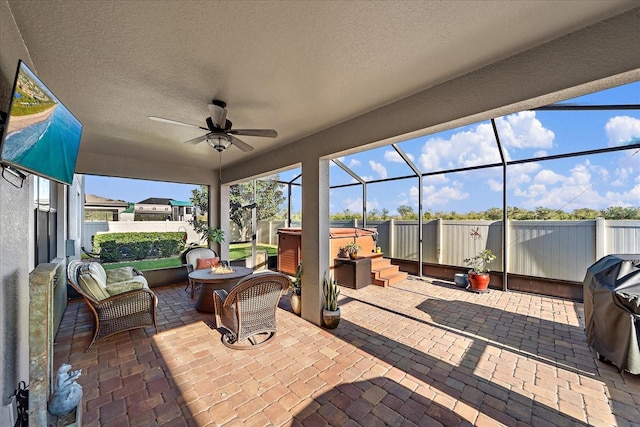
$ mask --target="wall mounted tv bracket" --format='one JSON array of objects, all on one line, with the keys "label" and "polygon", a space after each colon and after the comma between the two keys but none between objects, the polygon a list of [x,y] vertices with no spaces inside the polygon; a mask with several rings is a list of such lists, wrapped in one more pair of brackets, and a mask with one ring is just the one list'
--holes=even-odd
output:
[{"label": "wall mounted tv bracket", "polygon": [[[25,180],[28,177],[23,172],[8,165],[0,162],[0,166],[2,167],[2,178],[4,179],[12,185],[17,188],[22,188]],[[6,112],[0,111],[0,135],[3,135],[4,131],[4,127],[6,122],[7,114]],[[5,175],[5,171],[11,173],[12,179],[10,179]],[[13,182],[17,179],[20,180],[18,186],[18,182]]]}]

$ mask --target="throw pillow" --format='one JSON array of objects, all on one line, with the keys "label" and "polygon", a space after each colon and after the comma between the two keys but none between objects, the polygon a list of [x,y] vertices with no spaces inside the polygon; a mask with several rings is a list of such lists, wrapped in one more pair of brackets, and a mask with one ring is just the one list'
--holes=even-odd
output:
[{"label": "throw pillow", "polygon": [[140,282],[136,281],[128,281],[124,282],[116,283],[107,285],[106,290],[110,296],[112,296],[126,292],[135,290],[139,290],[144,288],[144,284]]},{"label": "throw pillow", "polygon": [[117,268],[109,270],[106,270],[106,278],[107,284],[120,282],[127,281],[132,279],[134,275],[133,268],[131,267],[120,267],[122,268]]},{"label": "throw pillow", "polygon": [[196,269],[202,269],[209,268],[213,266],[217,266],[219,262],[219,257],[216,257],[212,258],[198,258],[197,261]]}]

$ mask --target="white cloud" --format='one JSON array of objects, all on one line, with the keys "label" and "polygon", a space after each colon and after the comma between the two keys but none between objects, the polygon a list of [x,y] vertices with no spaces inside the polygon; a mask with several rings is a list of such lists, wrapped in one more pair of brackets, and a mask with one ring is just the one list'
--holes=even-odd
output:
[{"label": "white cloud", "polygon": [[443,206],[447,204],[452,200],[463,200],[469,197],[469,193],[464,192],[459,189],[447,186],[441,188],[437,191],[425,198],[424,203],[428,209],[433,206]]},{"label": "white cloud", "polygon": [[640,138],[640,119],[627,116],[617,116],[610,119],[605,126],[605,130],[608,140],[608,146],[610,147],[623,145],[630,140]]},{"label": "white cloud", "polygon": [[362,165],[361,164],[361,162],[359,160],[355,159],[351,159],[348,164],[347,166],[351,168]]},{"label": "white cloud", "polygon": [[[345,157],[343,155],[342,157],[338,157],[334,159],[337,160],[343,163],[344,163],[344,161]],[[333,162],[329,162],[330,166],[331,167],[333,167],[338,166]]]},{"label": "white cloud", "polygon": [[[406,164],[405,162],[399,154],[394,150],[387,150],[384,154],[384,158],[386,161]],[[414,156],[410,153],[407,153],[407,157],[412,161],[416,160],[415,159]]]},{"label": "white cloud", "polygon": [[640,199],[640,184],[637,184],[631,189],[627,192],[607,192],[606,197],[609,206],[637,206]]},{"label": "white cloud", "polygon": [[536,163],[526,163],[524,164],[512,165],[507,168],[507,181],[508,189],[518,189],[521,184],[526,184],[532,181],[531,175],[538,171],[542,167]]},{"label": "white cloud", "polygon": [[427,183],[430,184],[441,184],[445,183],[449,181],[445,174],[440,174],[436,175],[432,175],[423,177],[423,184]]},{"label": "white cloud", "polygon": [[505,147],[522,148],[552,148],[555,135],[551,130],[544,128],[541,122],[537,119],[535,111],[525,111],[495,119],[502,145]]},{"label": "white cloud", "polygon": [[370,160],[369,163],[370,167],[377,173],[378,173],[379,177],[383,179],[387,178],[387,171],[384,165],[383,165],[372,160]]},{"label": "white cloud", "polygon": [[[482,123],[467,130],[458,132],[446,139],[439,137],[429,138],[423,145],[419,159],[419,164],[423,171],[429,172],[452,168],[467,167],[501,162],[492,126],[488,123]],[[551,130],[545,128],[531,110],[495,119],[503,147],[512,149],[533,148],[547,149],[552,148],[555,135]],[[546,151],[539,149],[537,155],[546,155]],[[506,154],[507,160],[511,159],[507,150]]]},{"label": "white cloud", "polygon": [[542,184],[554,184],[564,179],[563,175],[558,174],[553,171],[548,169],[541,170],[535,177],[534,182]]},{"label": "white cloud", "polygon": [[488,182],[489,186],[492,191],[501,192],[503,189],[503,183],[495,180],[493,179],[489,179]]},{"label": "white cloud", "polygon": [[349,210],[352,212],[362,212],[362,207],[363,203],[361,198],[352,199],[348,198],[349,199],[345,199],[343,204],[347,207],[345,208]]},{"label": "white cloud", "polygon": [[549,153],[545,150],[542,150],[534,152],[533,157],[534,158],[546,157],[548,154]]},{"label": "white cloud", "polygon": [[530,209],[540,206],[556,209],[571,210],[584,207],[596,209],[609,205],[608,198],[601,195],[593,186],[594,177],[598,182],[608,177],[608,170],[593,164],[586,159],[583,163],[577,164],[569,171],[569,175],[565,176],[549,170],[542,170],[536,176],[533,183],[525,188],[515,188],[513,195],[525,199],[520,204],[524,207]]}]

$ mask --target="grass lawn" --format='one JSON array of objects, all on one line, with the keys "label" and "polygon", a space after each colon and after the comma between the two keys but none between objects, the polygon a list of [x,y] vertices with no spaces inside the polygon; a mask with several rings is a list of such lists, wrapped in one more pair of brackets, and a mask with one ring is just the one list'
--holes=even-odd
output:
[{"label": "grass lawn", "polygon": [[[150,259],[146,260],[119,262],[117,263],[104,263],[102,264],[105,270],[107,270],[127,266],[133,267],[141,271],[175,267],[180,267],[182,263],[179,255],[170,258]],[[242,244],[234,244],[230,245],[230,261],[251,257],[251,243],[244,243]],[[267,250],[269,255],[277,255],[277,246],[269,245],[256,245],[256,250],[260,251]]]}]

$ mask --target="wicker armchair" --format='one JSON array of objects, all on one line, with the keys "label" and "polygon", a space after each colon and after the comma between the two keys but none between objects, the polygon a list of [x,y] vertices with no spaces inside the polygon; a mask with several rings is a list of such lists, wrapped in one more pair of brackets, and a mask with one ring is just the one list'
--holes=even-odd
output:
[{"label": "wicker armchair", "polygon": [[[94,315],[95,325],[93,338],[86,351],[97,341],[122,331],[153,326],[157,333],[156,315],[157,297],[148,287],[146,280],[140,273],[132,269],[134,277],[116,283],[110,282],[101,265],[95,262],[87,263],[79,261],[70,261],[67,267],[67,281],[82,296]],[[87,288],[87,282],[88,270],[98,273],[98,279],[91,285],[95,288]],[[95,295],[103,290],[108,293],[102,295]]]},{"label": "wicker armchair", "polygon": [[237,349],[251,349],[263,345],[273,338],[277,331],[275,315],[280,298],[289,288],[290,280],[285,274],[269,272],[267,273],[259,273],[245,277],[229,292],[222,290],[216,290],[213,295],[214,303],[216,327],[222,327],[228,331],[222,335],[222,341],[225,346]]},{"label": "wicker armchair", "polygon": [[198,263],[198,259],[209,259],[218,258],[219,262],[218,254],[213,250],[208,248],[198,247],[186,252],[185,257],[186,262],[185,266],[187,271],[188,284],[186,289],[190,289],[191,298],[193,299],[196,286],[197,286],[197,282],[188,277],[189,273],[193,272],[197,267]]}]

